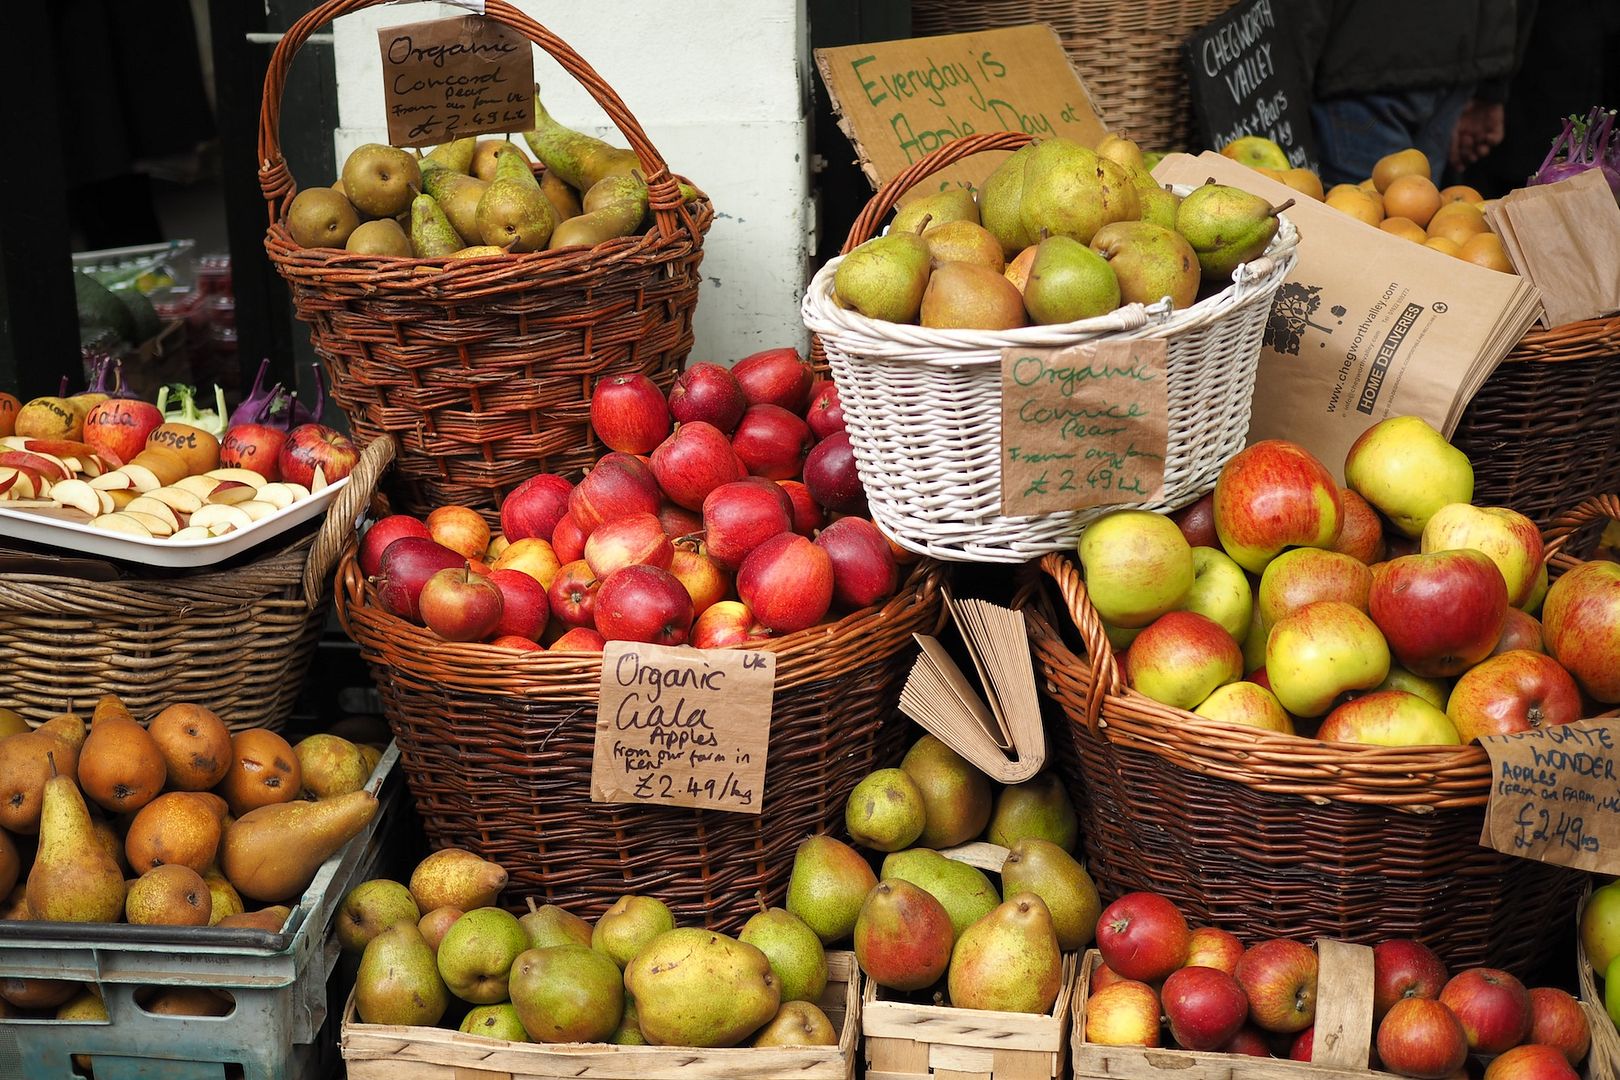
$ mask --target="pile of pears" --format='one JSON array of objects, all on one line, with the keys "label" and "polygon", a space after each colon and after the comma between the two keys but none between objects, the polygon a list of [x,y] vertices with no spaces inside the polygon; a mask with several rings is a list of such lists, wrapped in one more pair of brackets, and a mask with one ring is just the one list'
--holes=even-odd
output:
[{"label": "pile of pears", "polygon": [[678,927],[670,908],[654,897],[629,895],[619,898],[593,925],[557,905],[534,906],[519,919],[495,902],[508,877],[502,868],[462,849],[438,850],[415,869],[408,884],[382,879],[364,882],[343,898],[336,929],[342,948],[361,955],[355,990],[356,1012],[365,1023],[422,1026],[455,1024],[461,1032],[515,1042],[712,1047],[837,1045],[839,1035],[822,1006],[828,995],[829,966],[821,941],[802,921],[780,908],[761,909],[735,937],[700,928]]},{"label": "pile of pears", "polygon": [[[1100,907],[1096,886],[1073,854],[1080,838],[1076,813],[1060,781],[1050,773],[994,792],[991,781],[937,738],[927,734],[911,747],[899,767],[874,771],[854,788],[846,805],[846,828],[856,844],[883,855],[878,872],[863,852],[828,835],[811,837],[796,852],[787,897],[787,911],[803,920],[827,946],[850,940],[861,969],[877,985],[917,1000],[963,1008],[1041,1014],[1049,1012],[1062,989],[1062,954],[1083,949],[1093,938]],[[1007,850],[997,885],[984,871],[941,852],[980,838]]]},{"label": "pile of pears", "polygon": [[870,318],[940,329],[1007,330],[1034,324],[1059,324],[1100,316],[1132,303],[1153,304],[1167,297],[1176,311],[1196,303],[1202,285],[1212,292],[1228,286],[1237,267],[1263,253],[1277,232],[1281,209],[1261,198],[1211,181],[1183,198],[1153,180],[1137,143],[1111,134],[1094,150],[1061,136],[1028,144],[1003,161],[976,192],[952,187],[902,205],[884,235],[869,240],[844,257],[834,274],[836,302]]}]

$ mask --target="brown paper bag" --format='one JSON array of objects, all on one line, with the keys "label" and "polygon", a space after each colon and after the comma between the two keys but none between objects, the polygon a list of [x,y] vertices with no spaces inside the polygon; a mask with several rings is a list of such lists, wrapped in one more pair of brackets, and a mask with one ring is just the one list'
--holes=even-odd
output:
[{"label": "brown paper bag", "polygon": [[1556,327],[1571,322],[1608,315],[1620,309],[1620,207],[1601,172],[1590,170],[1554,184],[1516,190],[1502,200],[1493,219],[1507,218],[1516,246],[1508,252],[1517,269],[1541,290],[1547,326]]}]

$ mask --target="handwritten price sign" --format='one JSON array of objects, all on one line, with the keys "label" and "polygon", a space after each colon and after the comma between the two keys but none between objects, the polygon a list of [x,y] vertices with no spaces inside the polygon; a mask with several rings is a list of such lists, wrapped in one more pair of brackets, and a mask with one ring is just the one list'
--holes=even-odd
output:
[{"label": "handwritten price sign", "polygon": [[470,15],[388,27],[379,31],[389,143],[403,147],[435,145],[478,134],[527,131],[533,128],[533,50],[528,38],[492,19]]},{"label": "handwritten price sign", "polygon": [[1480,844],[1514,855],[1595,872],[1620,873],[1620,737],[1620,717],[1589,720],[1518,735],[1481,739],[1492,764],[1492,786]]}]

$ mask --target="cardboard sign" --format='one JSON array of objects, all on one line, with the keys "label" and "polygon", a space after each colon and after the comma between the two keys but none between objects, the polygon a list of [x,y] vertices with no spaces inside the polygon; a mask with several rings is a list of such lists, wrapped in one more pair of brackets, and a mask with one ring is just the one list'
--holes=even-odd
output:
[{"label": "cardboard sign", "polygon": [[470,15],[381,28],[379,32],[389,142],[396,147],[431,146],[472,135],[526,131],[534,127],[533,103],[534,87],[532,43],[522,34],[492,19]]},{"label": "cardboard sign", "polygon": [[1480,844],[1512,855],[1598,873],[1620,874],[1620,718],[1608,717],[1549,727],[1528,733],[1480,739],[1492,765],[1492,784]]},{"label": "cardboard sign", "polygon": [[762,650],[700,649],[615,641],[604,648],[591,781],[591,801],[676,806],[761,814],[776,660],[774,653]]},{"label": "cardboard sign", "polygon": [[1184,48],[1198,141],[1217,150],[1243,135],[1269,137],[1284,150],[1292,167],[1317,168],[1309,111],[1309,97],[1297,57],[1277,30],[1272,0],[1244,0],[1191,36]]},{"label": "cardboard sign", "polygon": [[1001,440],[1002,514],[1012,516],[1052,513],[1103,505],[1142,504],[1162,497],[1164,486],[1164,460],[1168,445],[1167,347],[1163,339],[1089,342],[1061,349],[1005,349],[1002,354]]},{"label": "cardboard sign", "polygon": [[[948,142],[970,134],[1021,131],[1041,139],[1062,135],[1092,147],[1107,133],[1053,29],[1035,24],[1004,29],[815,50],[816,61],[841,128],[856,148],[863,170],[876,188]],[[914,197],[954,185],[975,187],[1008,155],[1004,152],[977,154],[928,178],[908,196]]]}]

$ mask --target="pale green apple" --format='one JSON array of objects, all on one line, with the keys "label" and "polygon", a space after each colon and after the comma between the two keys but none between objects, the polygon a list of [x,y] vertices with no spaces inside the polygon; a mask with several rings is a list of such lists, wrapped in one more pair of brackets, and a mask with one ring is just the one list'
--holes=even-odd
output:
[{"label": "pale green apple", "polygon": [[1286,710],[1298,716],[1313,717],[1327,713],[1335,699],[1345,691],[1368,689],[1381,683],[1389,672],[1390,654],[1386,641],[1368,615],[1347,603],[1329,600],[1308,605],[1282,618],[1267,634],[1266,670],[1273,692]]},{"label": "pale green apple", "polygon": [[1620,880],[1595,889],[1581,913],[1579,923],[1580,940],[1588,959],[1597,971],[1604,972],[1620,955]]},{"label": "pale green apple", "polygon": [[1247,135],[1233,140],[1221,148],[1220,154],[1253,168],[1262,167],[1282,171],[1289,170],[1290,164],[1287,155],[1277,143],[1270,139],[1261,136]]},{"label": "pale green apple", "polygon": [[1462,741],[1454,724],[1446,714],[1418,696],[1399,690],[1384,690],[1364,695],[1337,707],[1323,720],[1316,737],[1323,742],[1342,742],[1395,747],[1414,746],[1456,746]]},{"label": "pale green apple", "polygon": [[1470,460],[1424,420],[1413,415],[1384,419],[1361,434],[1347,453],[1344,470],[1346,484],[1386,516],[1405,536],[1420,538],[1429,519],[1445,505],[1472,502],[1475,477]]},{"label": "pale green apple", "polygon": [[1450,680],[1437,678],[1428,678],[1416,675],[1398,664],[1392,662],[1387,676],[1374,690],[1392,689],[1405,691],[1419,697],[1438,708],[1444,710],[1450,694]]},{"label": "pale green apple", "polygon": [[1220,686],[1192,711],[1211,720],[1287,734],[1294,734],[1295,730],[1291,719],[1274,694],[1264,687],[1252,682],[1240,681]]},{"label": "pale green apple", "polygon": [[1474,549],[1489,557],[1502,573],[1507,589],[1509,605],[1517,607],[1530,599],[1543,565],[1543,543],[1538,526],[1523,514],[1504,507],[1476,507],[1467,503],[1453,503],[1440,508],[1423,528],[1420,551],[1425,554],[1443,550]]},{"label": "pale green apple", "polygon": [[1122,629],[1142,628],[1177,606],[1195,581],[1192,551],[1179,527],[1167,516],[1140,510],[1124,510],[1107,513],[1085,528],[1077,547],[1089,597],[1102,619]]},{"label": "pale green apple", "polygon": [[1103,625],[1106,637],[1116,653],[1123,653],[1130,647],[1143,628],[1123,628],[1104,622]]},{"label": "pale green apple", "polygon": [[1193,584],[1179,604],[1178,609],[1204,615],[1217,623],[1237,641],[1242,641],[1250,626],[1254,597],[1247,577],[1241,567],[1223,552],[1215,548],[1200,546],[1192,549],[1195,578]]},{"label": "pale green apple", "polygon": [[1249,674],[1264,667],[1266,662],[1266,653],[1267,628],[1263,623],[1258,604],[1252,604],[1250,623],[1241,644],[1243,653],[1245,674]]}]

